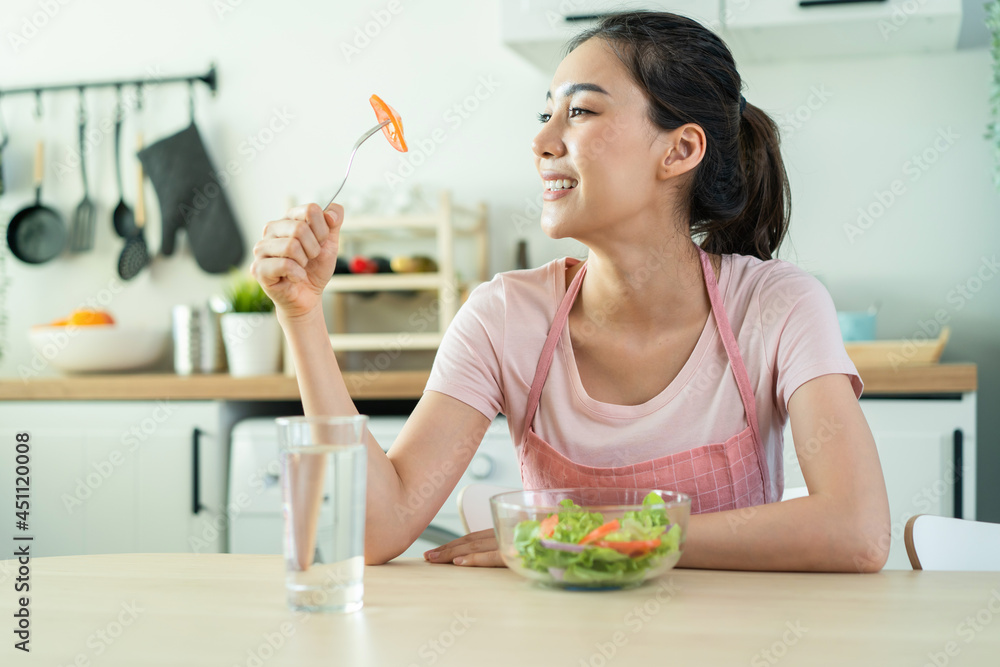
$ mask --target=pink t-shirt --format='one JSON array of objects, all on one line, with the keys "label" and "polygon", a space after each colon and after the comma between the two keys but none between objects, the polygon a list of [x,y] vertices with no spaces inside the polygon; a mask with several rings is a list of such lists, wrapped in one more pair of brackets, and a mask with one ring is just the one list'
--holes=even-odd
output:
[{"label": "pink t-shirt", "polygon": [[[710,314],[695,348],[675,379],[658,395],[641,405],[616,405],[592,399],[581,384],[567,325],[563,329],[533,422],[536,434],[576,463],[601,467],[623,466],[726,440],[747,427],[744,408],[714,316]],[[783,488],[783,432],[790,395],[802,384],[825,373],[849,374],[857,398],[864,385],[844,347],[832,298],[819,280],[790,262],[777,259],[765,261],[747,255],[723,254],[718,287],[752,385],[772,487],[770,497],[780,498]],[[503,412],[517,448],[523,429],[528,396],[545,338],[566,290],[566,270],[580,260],[559,258],[537,268],[502,272],[472,291],[446,332],[436,354],[425,390],[438,391],[468,404],[491,420]]]}]

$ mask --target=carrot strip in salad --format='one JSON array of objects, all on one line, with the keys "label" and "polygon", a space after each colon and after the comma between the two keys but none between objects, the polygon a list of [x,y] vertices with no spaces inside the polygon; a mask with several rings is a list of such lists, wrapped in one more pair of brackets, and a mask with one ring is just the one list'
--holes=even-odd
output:
[{"label": "carrot strip in salad", "polygon": [[580,540],[579,544],[587,544],[595,541],[619,529],[620,525],[619,521],[616,519],[606,523],[590,532]]},{"label": "carrot strip in salad", "polygon": [[552,515],[543,520],[540,524],[540,535],[543,537],[550,537],[554,532],[555,528],[558,523],[558,514],[552,514]]}]

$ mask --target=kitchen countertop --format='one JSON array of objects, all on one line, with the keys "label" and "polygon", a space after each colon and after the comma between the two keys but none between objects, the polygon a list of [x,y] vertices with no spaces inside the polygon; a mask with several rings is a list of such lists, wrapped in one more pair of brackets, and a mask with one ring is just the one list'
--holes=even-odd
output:
[{"label": "kitchen countertop", "polygon": [[[294,376],[281,374],[235,379],[227,374],[209,374],[182,376],[170,373],[152,374],[98,374],[33,378],[23,381],[18,378],[0,378],[0,400],[151,400],[162,399],[185,400],[299,400],[299,390]],[[976,391],[977,386],[976,364],[934,364],[934,365],[893,368],[858,368],[865,386],[863,395],[954,394]],[[344,376],[350,393],[354,399],[408,399],[421,397],[430,370],[397,371],[345,372]]]},{"label": "kitchen countertop", "polygon": [[[282,374],[237,378],[224,374],[202,374],[183,376],[170,373],[149,374],[95,374],[37,378],[22,381],[18,378],[0,378],[0,400],[155,400],[160,399],[185,400],[300,400],[296,377]],[[408,371],[345,372],[344,377],[351,396],[356,399],[420,398],[430,371]]]},{"label": "kitchen countertop", "polygon": [[[188,554],[115,554],[41,558],[30,560],[30,655],[14,651],[11,631],[1,650],[3,664],[135,666],[149,664],[199,666],[421,665],[746,665],[900,665],[947,664],[994,665],[1000,648],[1000,573],[883,571],[875,574],[777,573],[676,569],[658,580],[628,591],[572,592],[537,587],[504,568],[465,568],[407,559],[365,568],[365,608],[351,615],[296,613],[286,607],[281,555]],[[0,613],[11,628],[18,599],[8,584],[0,598]],[[0,579],[13,577],[15,561],[0,561]]]}]

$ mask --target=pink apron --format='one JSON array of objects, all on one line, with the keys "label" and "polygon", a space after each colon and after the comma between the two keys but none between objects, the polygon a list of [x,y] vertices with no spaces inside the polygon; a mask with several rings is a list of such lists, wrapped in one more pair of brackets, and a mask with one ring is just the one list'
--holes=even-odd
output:
[{"label": "pink apron", "polygon": [[748,425],[745,429],[722,443],[705,445],[681,452],[629,465],[614,467],[592,467],[572,461],[535,434],[532,423],[556,347],[587,268],[585,261],[572,281],[557,311],[539,360],[528,399],[525,427],[520,441],[519,454],[522,480],[526,489],[577,487],[610,487],[655,488],[685,492],[692,497],[692,514],[735,509],[772,502],[767,468],[759,434],[755,402],[751,384],[725,311],[708,254],[699,247],[701,262],[713,313],[737,382]]}]

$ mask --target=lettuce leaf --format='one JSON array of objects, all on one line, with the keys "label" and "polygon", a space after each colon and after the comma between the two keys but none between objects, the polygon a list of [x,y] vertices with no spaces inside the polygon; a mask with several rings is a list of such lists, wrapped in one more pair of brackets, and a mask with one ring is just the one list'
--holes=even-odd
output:
[{"label": "lettuce leaf", "polygon": [[[651,507],[664,502],[659,494],[652,492],[644,498],[643,509],[623,513],[620,529],[604,537],[608,541],[627,541],[661,539],[660,545],[642,556],[632,557],[610,548],[589,545],[579,553],[547,548],[540,543],[540,522],[535,520],[523,521],[516,525],[514,532],[514,544],[525,568],[548,574],[551,569],[563,570],[562,583],[586,586],[617,586],[640,581],[648,569],[658,566],[665,557],[680,550],[680,525],[671,525],[664,509]],[[547,539],[576,545],[587,534],[605,523],[603,515],[597,512],[589,512],[578,506],[570,498],[560,502],[559,520],[552,535]]]}]

